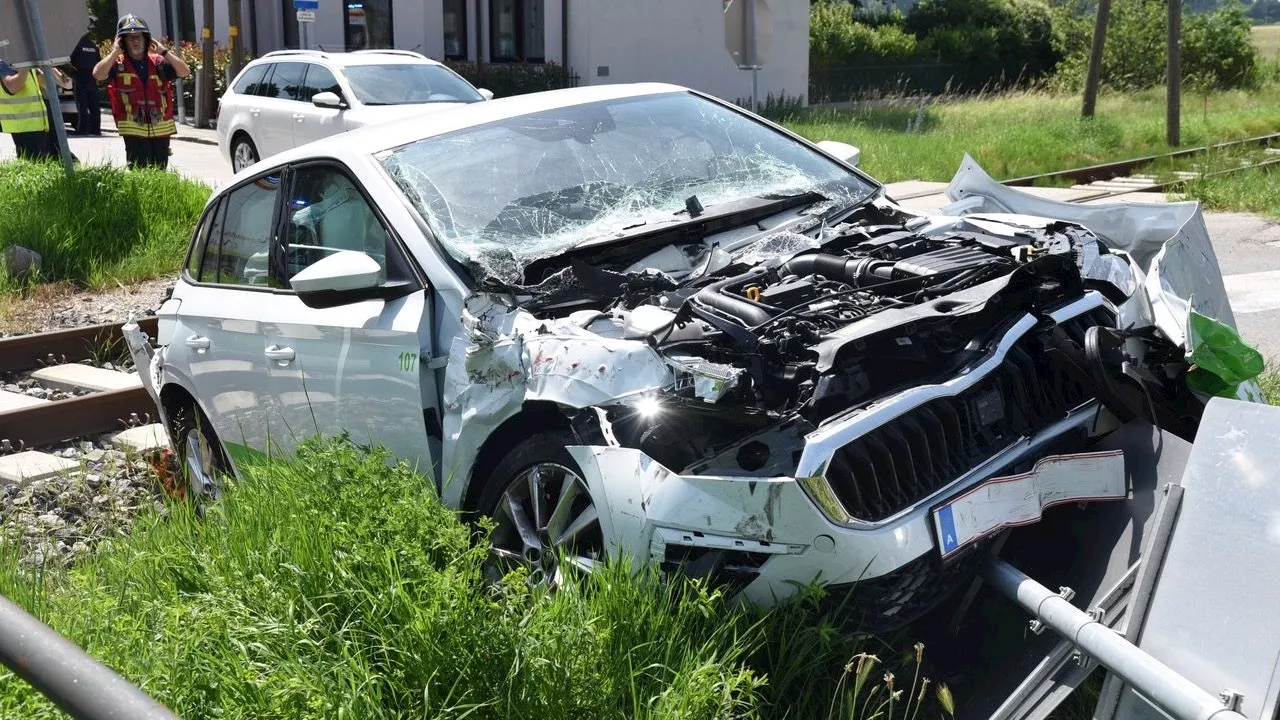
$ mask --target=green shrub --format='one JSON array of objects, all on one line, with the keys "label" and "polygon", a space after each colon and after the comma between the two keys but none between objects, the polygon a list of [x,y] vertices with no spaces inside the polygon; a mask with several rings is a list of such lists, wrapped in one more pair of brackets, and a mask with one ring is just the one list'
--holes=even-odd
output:
[{"label": "green shrub", "polygon": [[[1255,88],[1267,80],[1265,65],[1260,62],[1257,49],[1250,41],[1248,21],[1239,7],[1228,7],[1206,14],[1184,14],[1182,19],[1181,68],[1184,82],[1206,89]],[[1101,72],[1102,83],[1112,89],[1124,91],[1145,89],[1165,83],[1167,50],[1167,5],[1161,0],[1120,0],[1111,6]],[[1085,0],[1071,0],[1055,9],[1055,23],[1059,30],[1059,49],[1067,56],[1054,79],[1054,85],[1065,90],[1076,91],[1083,87],[1094,22],[1092,4]]]},{"label": "green shrub", "polygon": [[993,79],[1002,76],[1009,80],[1038,78],[1052,71],[1061,58],[1049,8],[1037,0],[922,0],[905,18],[905,28],[919,39],[922,52],[941,62],[958,62],[981,65]]},{"label": "green shrub", "polygon": [[[179,268],[193,228],[211,190],[206,186],[163,170],[128,170],[114,167],[79,165],[70,177],[59,163],[15,162],[0,164],[0,173],[5,179],[5,192],[0,194],[0,248],[12,244],[35,250],[42,256],[42,273],[30,281],[66,280],[93,286],[135,281],[175,272]],[[0,288],[13,287],[14,281],[0,276]]]},{"label": "green shrub", "polygon": [[576,84],[576,78],[567,67],[551,62],[537,64],[531,63],[491,63],[479,64],[471,62],[447,61],[447,65],[475,86],[493,91],[495,98],[571,87]]},{"label": "green shrub", "polygon": [[907,62],[916,55],[916,38],[893,23],[876,26],[854,21],[847,5],[826,3],[812,5],[810,24],[810,61],[816,66],[849,66]]}]

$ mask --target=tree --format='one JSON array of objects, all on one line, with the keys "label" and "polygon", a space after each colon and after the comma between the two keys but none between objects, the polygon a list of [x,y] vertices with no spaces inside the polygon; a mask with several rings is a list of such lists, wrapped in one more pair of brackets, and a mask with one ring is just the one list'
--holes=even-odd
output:
[{"label": "tree", "polygon": [[86,4],[90,17],[90,24],[89,31],[93,40],[100,42],[114,37],[118,20],[118,7],[117,0],[86,0]]}]

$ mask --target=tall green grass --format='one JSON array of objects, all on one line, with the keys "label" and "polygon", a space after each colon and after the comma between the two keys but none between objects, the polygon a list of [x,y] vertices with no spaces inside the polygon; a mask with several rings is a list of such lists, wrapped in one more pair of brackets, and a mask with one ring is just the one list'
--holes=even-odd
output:
[{"label": "tall green grass", "polygon": [[[13,244],[37,251],[42,257],[42,274],[25,282],[66,280],[91,287],[113,286],[177,272],[193,228],[210,191],[207,186],[161,170],[128,170],[106,166],[78,166],[69,178],[59,164],[18,161],[0,164],[0,174],[4,179],[0,199],[0,248]],[[0,272],[0,290],[12,290],[25,284]]]},{"label": "tall green grass", "polygon": [[[908,664],[892,693],[882,678],[885,669],[816,610],[813,594],[769,613],[733,605],[722,592],[688,579],[663,580],[615,565],[551,594],[529,589],[516,574],[497,587],[483,582],[481,568],[488,547],[482,533],[460,523],[407,466],[388,468],[385,452],[366,453],[341,440],[305,444],[292,462],[253,466],[224,502],[200,521],[180,505],[136,525],[134,532],[70,569],[35,577],[0,562],[0,592],[19,602],[189,720],[208,718],[599,718],[864,717],[912,716],[924,702],[937,717],[936,692]],[[24,682],[0,672],[0,717],[53,718],[60,714]]]},{"label": "tall green grass", "polygon": [[1250,169],[1227,175],[1195,179],[1180,188],[1179,192],[1188,198],[1199,200],[1207,210],[1254,212],[1280,220],[1280,172],[1260,169]]},{"label": "tall green grass", "polygon": [[[920,132],[905,132],[909,121],[914,125],[920,111],[916,101],[882,102],[844,110],[814,110],[785,117],[782,124],[811,140],[839,140],[862,149],[861,166],[884,183],[914,178],[948,182],[967,151],[995,177],[1003,179],[1170,151],[1165,142],[1165,106],[1163,89],[1134,93],[1102,95],[1094,118],[1080,118],[1080,97],[1042,92],[1023,92],[955,101],[932,101],[926,105]],[[1202,94],[1184,92],[1181,129],[1183,147],[1280,132],[1280,86],[1272,85],[1258,91],[1236,91]]]}]

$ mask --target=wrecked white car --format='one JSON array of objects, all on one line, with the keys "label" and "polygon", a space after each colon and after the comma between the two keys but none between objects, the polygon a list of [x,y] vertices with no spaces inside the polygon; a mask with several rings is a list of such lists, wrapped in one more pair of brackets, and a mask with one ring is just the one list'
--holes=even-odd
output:
[{"label": "wrecked white car", "polygon": [[344,432],[418,464],[450,505],[495,517],[494,558],[530,566],[530,581],[556,583],[558,555],[587,570],[608,556],[624,555],[735,585],[748,600],[770,603],[817,579],[838,591],[858,585],[848,611],[866,629],[886,629],[915,617],[965,582],[979,549],[1004,527],[1031,522],[1054,503],[1124,497],[1123,457],[1090,451],[1092,440],[1132,419],[1145,418],[1178,435],[1193,435],[1203,402],[1185,384],[1188,317],[1233,323],[1211,246],[1196,205],[1079,207],[1044,201],[1001,187],[967,160],[951,190],[957,203],[941,216],[920,217],[888,201],[880,184],[855,169],[857,149],[837,143],[813,144],[722,101],[669,85],[617,85],[552,92],[476,104],[304,146],[241,173],[209,200],[179,282],[161,309],[157,345],[130,327],[129,344],[197,491],[216,492],[218,472],[233,472],[246,453],[290,450],[303,436]]}]

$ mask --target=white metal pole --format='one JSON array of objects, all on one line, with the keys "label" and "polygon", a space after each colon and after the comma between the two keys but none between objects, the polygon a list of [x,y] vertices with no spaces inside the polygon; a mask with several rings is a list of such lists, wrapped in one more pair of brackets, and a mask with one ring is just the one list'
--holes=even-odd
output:
[{"label": "white metal pole", "polygon": [[756,0],[746,0],[746,5],[744,9],[744,20],[745,46],[747,50],[747,64],[751,67],[752,79],[752,85],[751,108],[752,112],[756,112],[758,108],[758,69],[759,65],[756,20]]},{"label": "white metal pole", "polygon": [[991,557],[982,567],[981,576],[998,591],[1021,606],[1042,623],[1076,645],[1083,651],[1133,686],[1162,710],[1178,720],[1244,720],[1244,716],[1224,706],[1223,702],[1122,637],[1114,631],[1004,561]]},{"label": "white metal pole", "polygon": [[[181,41],[181,26],[179,10],[179,0],[170,0],[170,11],[172,22],[170,41],[175,52],[179,50]],[[184,96],[184,81],[181,77],[176,82],[176,109],[179,123],[185,124],[187,119]]]}]

